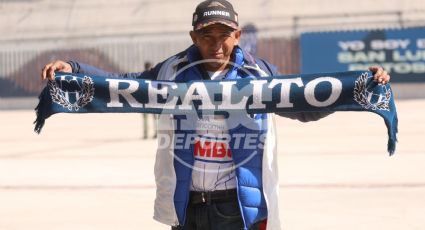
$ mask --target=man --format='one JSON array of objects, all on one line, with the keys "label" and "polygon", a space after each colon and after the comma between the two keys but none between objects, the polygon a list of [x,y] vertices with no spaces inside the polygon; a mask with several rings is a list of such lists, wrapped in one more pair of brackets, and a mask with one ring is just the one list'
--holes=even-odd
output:
[{"label": "man", "polygon": [[[143,128],[142,139],[147,139],[149,138],[148,135],[150,127],[154,127],[153,130],[154,130],[153,133],[152,137],[154,140],[157,136],[155,125],[156,123],[156,115],[151,115],[143,112],[142,117],[143,122],[142,126]],[[150,70],[152,67],[152,63],[148,61],[144,63],[144,70]],[[151,122],[148,121],[152,120],[151,121]]]},{"label": "man", "polygon": [[[230,121],[226,115],[218,114],[196,115],[191,114],[182,116],[160,115],[158,126],[159,147],[156,155],[155,172],[157,189],[154,212],[154,219],[171,226],[174,230],[213,229],[227,230],[232,229],[280,229],[278,205],[278,188],[276,146],[274,133],[273,114],[236,114],[237,118]],[[200,3],[196,8],[192,21],[193,29],[190,33],[193,43],[188,49],[158,64],[151,70],[140,73],[112,74],[75,61],[56,61],[45,66],[42,73],[42,79],[53,79],[55,71],[71,72],[112,77],[142,78],[152,80],[167,80],[177,82],[187,82],[193,80],[207,80],[236,79],[250,77],[265,77],[277,74],[276,68],[265,61],[247,54],[238,46],[241,35],[238,22],[238,16],[230,3],[225,0],[208,0]],[[303,121],[314,121],[328,115],[328,113],[294,113],[281,115]],[[390,77],[381,67],[371,67],[375,80],[382,84],[388,82]],[[165,138],[170,141],[167,146],[160,142]],[[185,144],[190,136],[190,145]]]}]

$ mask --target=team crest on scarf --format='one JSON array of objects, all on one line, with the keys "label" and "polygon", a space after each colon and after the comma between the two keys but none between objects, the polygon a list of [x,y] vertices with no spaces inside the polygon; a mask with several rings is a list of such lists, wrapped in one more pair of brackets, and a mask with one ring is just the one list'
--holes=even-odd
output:
[{"label": "team crest on scarf", "polygon": [[355,81],[354,94],[354,100],[361,105],[364,109],[379,110],[385,110],[390,111],[389,104],[391,97],[391,90],[384,85],[378,86],[385,88],[379,93],[376,92],[377,87],[370,87],[371,84],[368,84],[368,80],[369,76],[368,73],[364,73],[358,77],[359,78]]},{"label": "team crest on scarf", "polygon": [[54,102],[71,111],[77,111],[92,101],[94,96],[94,86],[93,79],[85,75],[83,78],[69,75],[63,75],[59,78],[59,82],[53,81],[48,82],[49,91],[53,102]]}]

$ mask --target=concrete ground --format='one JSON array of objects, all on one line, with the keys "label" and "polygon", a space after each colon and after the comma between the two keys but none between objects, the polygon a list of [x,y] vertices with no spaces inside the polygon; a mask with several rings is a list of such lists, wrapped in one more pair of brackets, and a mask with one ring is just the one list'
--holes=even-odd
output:
[{"label": "concrete ground", "polygon": [[[170,229],[152,219],[155,190],[153,170],[156,141],[141,139],[141,114],[93,114],[81,115],[59,114],[48,119],[42,133],[38,135],[32,132],[35,115],[32,110],[0,111],[0,230],[101,230]],[[400,121],[399,141],[396,154],[390,158],[386,152],[386,129],[382,119],[371,113],[336,113],[320,121],[306,124],[282,118],[277,119],[279,149],[280,198],[281,217],[285,230],[364,230],[376,229],[395,230],[425,230],[425,121],[425,99],[417,100],[399,100],[397,104]]]}]

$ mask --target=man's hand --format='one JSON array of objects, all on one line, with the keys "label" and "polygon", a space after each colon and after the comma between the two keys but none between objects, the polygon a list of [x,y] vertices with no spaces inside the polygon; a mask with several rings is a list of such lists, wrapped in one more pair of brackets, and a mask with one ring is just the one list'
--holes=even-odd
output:
[{"label": "man's hand", "polygon": [[378,66],[372,66],[368,68],[374,75],[374,81],[378,82],[380,84],[385,84],[389,82],[390,80],[390,76],[382,67]]},{"label": "man's hand", "polygon": [[41,75],[41,79],[44,80],[46,79],[53,80],[55,75],[54,73],[55,71],[59,71],[68,73],[72,73],[72,69],[71,65],[63,61],[59,60],[57,60],[46,65],[42,70]]}]

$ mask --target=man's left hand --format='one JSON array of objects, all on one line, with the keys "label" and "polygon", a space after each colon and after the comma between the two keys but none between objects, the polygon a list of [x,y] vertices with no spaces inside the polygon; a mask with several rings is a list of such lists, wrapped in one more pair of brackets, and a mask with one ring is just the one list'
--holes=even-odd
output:
[{"label": "man's left hand", "polygon": [[389,82],[390,80],[390,76],[382,67],[378,66],[372,66],[368,68],[374,75],[374,81],[378,82],[380,84],[385,84]]}]

